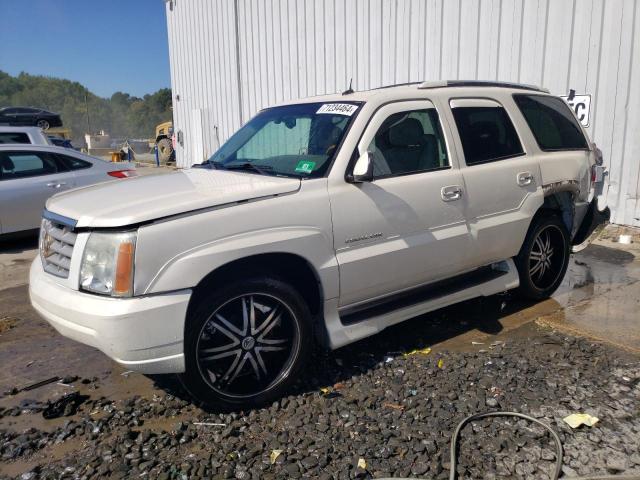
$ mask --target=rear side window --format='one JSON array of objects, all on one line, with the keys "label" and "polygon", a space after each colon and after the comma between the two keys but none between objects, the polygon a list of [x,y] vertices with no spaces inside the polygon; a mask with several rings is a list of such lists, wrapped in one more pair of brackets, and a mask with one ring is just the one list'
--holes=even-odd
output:
[{"label": "rear side window", "polygon": [[73,170],[77,170],[89,168],[93,165],[89,162],[70,156],[66,155],[56,154],[58,158],[68,169]]},{"label": "rear side window", "polygon": [[517,94],[514,98],[541,149],[547,151],[588,149],[587,142],[577,120],[568,106],[562,99],[556,97],[536,95],[525,95]]},{"label": "rear side window", "polygon": [[0,132],[0,144],[30,144],[31,142],[27,134],[22,132]]},{"label": "rear side window", "polygon": [[524,154],[523,148],[513,125],[504,108],[496,106],[480,107],[456,107],[452,109],[454,117],[462,143],[466,164],[471,165],[501,160]]},{"label": "rear side window", "polygon": [[43,152],[0,152],[0,180],[7,180],[44,175],[52,174],[67,170],[64,166],[58,163],[53,155]]}]

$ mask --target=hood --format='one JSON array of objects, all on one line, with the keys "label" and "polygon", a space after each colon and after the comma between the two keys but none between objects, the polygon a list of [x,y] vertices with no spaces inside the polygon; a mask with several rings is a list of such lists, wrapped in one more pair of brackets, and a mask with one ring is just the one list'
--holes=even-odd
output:
[{"label": "hood", "polygon": [[130,225],[191,211],[259,198],[294,192],[300,188],[300,180],[295,178],[274,177],[242,172],[203,169],[199,168],[167,174],[134,177],[90,186],[61,193],[50,198],[46,205],[47,210],[60,215],[77,220],[77,227],[114,227]]}]

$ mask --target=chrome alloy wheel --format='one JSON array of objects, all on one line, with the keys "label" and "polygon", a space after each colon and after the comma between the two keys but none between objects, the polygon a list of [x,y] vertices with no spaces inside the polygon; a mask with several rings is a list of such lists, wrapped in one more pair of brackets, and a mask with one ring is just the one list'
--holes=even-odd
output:
[{"label": "chrome alloy wheel", "polygon": [[289,374],[300,349],[300,332],[297,320],[291,309],[280,298],[260,292],[242,295],[229,300],[214,311],[205,322],[199,335],[196,346],[198,368],[202,377],[209,386],[219,394],[239,398],[255,396],[268,390]]},{"label": "chrome alloy wheel", "polygon": [[558,227],[554,225],[549,225],[539,231],[532,244],[529,256],[529,274],[531,281],[535,287],[541,290],[547,289],[556,282],[563,269],[565,252],[562,246],[564,243],[564,236]]}]

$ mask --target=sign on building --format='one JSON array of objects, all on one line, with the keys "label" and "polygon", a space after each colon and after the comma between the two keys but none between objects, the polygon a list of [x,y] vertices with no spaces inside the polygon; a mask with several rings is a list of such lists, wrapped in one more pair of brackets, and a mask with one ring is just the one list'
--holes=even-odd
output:
[{"label": "sign on building", "polygon": [[561,96],[568,104],[574,111],[577,117],[581,123],[583,127],[589,127],[590,121],[590,117],[591,95],[587,94],[583,95],[575,95],[572,90],[569,96]]}]

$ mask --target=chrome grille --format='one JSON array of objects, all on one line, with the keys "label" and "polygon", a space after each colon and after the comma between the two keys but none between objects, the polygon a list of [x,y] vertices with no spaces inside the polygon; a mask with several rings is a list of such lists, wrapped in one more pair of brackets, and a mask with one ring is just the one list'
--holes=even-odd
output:
[{"label": "chrome grille", "polygon": [[62,278],[68,278],[73,250],[77,235],[71,227],[56,222],[45,218],[42,223],[40,237],[40,255],[42,260],[44,271]]}]

